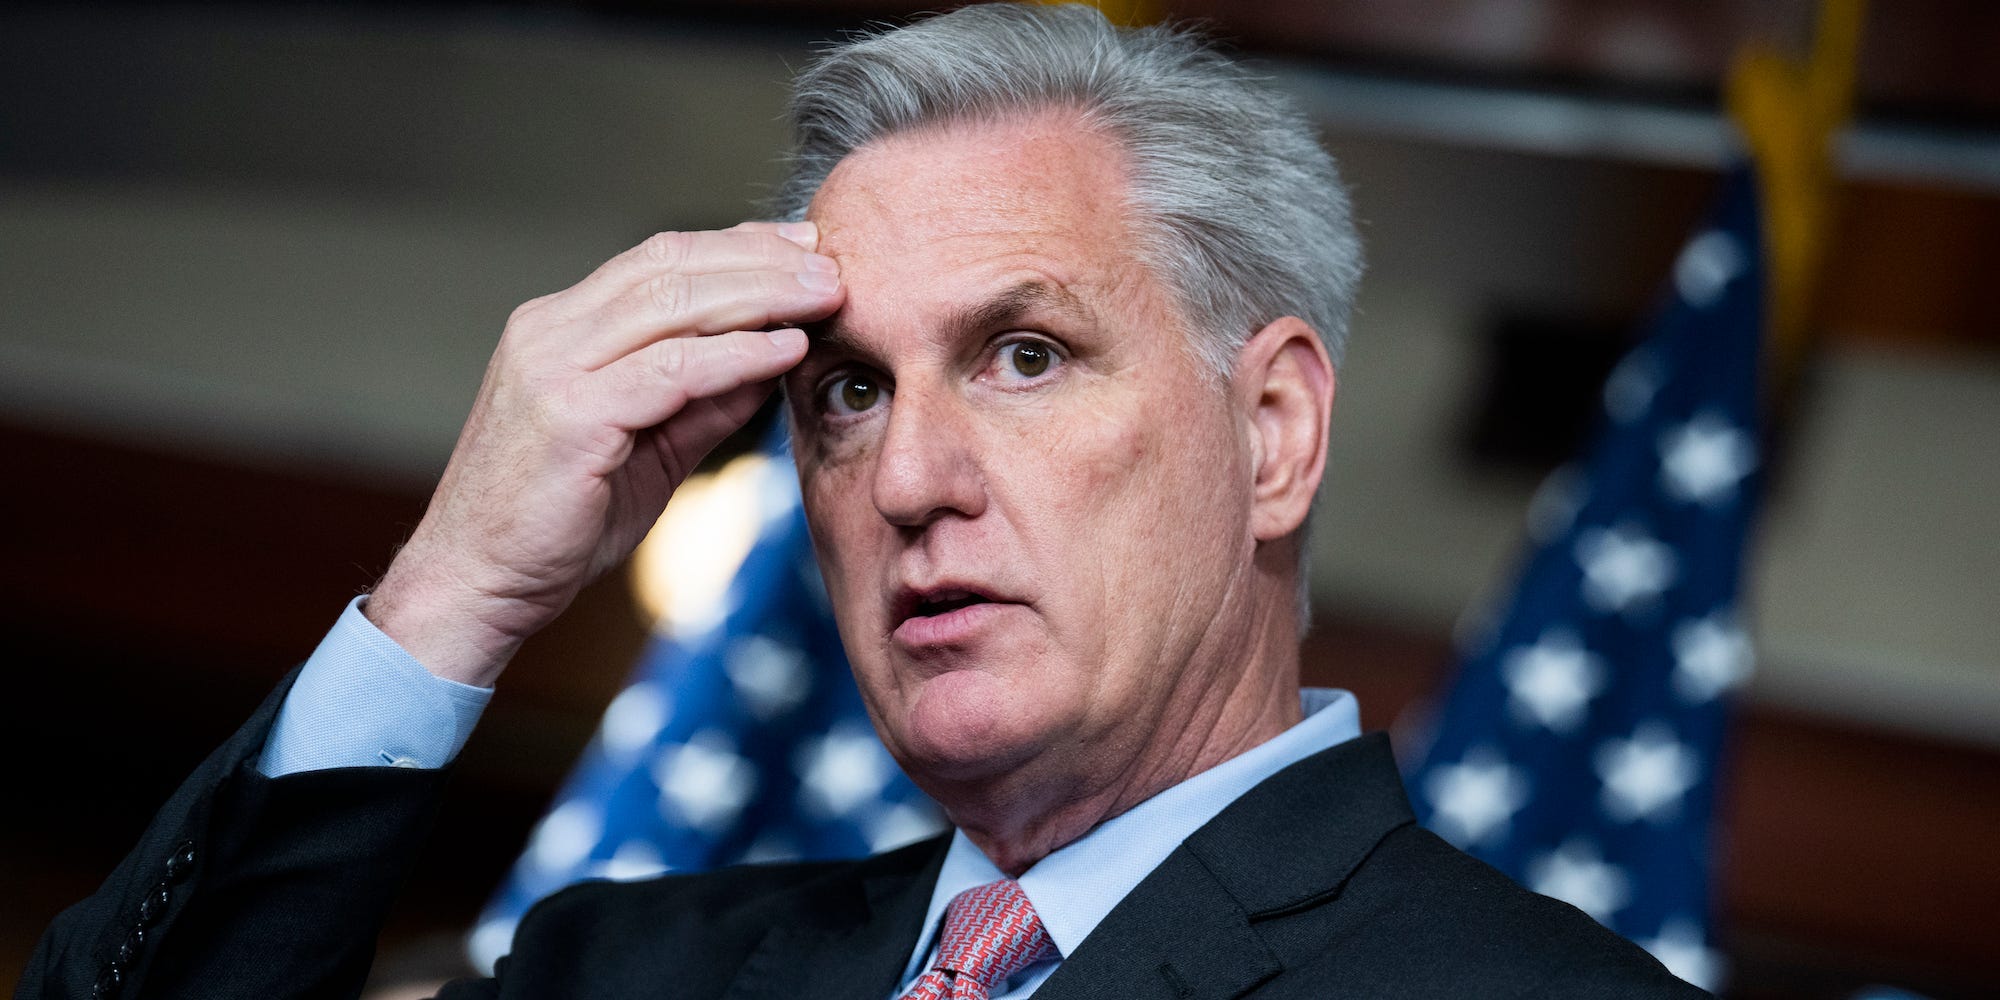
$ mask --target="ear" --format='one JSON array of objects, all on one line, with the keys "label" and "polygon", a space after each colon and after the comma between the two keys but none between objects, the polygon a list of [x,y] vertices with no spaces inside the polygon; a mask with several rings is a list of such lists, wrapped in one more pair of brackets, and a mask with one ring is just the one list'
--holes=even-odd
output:
[{"label": "ear", "polygon": [[1253,466],[1252,533],[1260,543],[1290,536],[1304,523],[1324,470],[1328,428],[1337,374],[1320,339],[1303,319],[1288,316],[1274,321],[1252,335],[1239,352],[1232,382],[1247,422]]}]

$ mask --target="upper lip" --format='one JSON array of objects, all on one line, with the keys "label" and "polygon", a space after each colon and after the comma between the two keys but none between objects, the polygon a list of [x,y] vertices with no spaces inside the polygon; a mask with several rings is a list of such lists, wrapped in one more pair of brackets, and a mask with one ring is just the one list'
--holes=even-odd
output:
[{"label": "upper lip", "polygon": [[892,626],[898,625],[921,613],[928,606],[967,600],[978,602],[1006,602],[1010,600],[992,588],[978,583],[947,580],[927,585],[903,585],[898,588],[890,604]]}]

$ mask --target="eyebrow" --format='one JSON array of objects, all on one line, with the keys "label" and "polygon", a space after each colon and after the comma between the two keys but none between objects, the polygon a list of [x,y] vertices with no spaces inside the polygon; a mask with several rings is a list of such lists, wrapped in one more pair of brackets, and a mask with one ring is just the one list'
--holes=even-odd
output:
[{"label": "eyebrow", "polygon": [[[1063,286],[1042,279],[1028,279],[1015,284],[980,303],[952,309],[939,326],[947,337],[956,340],[1013,324],[1038,311],[1050,310],[1087,323],[1094,315],[1075,294]],[[812,347],[819,350],[832,350],[861,357],[874,355],[838,314],[829,320],[806,326]]]},{"label": "eyebrow", "polygon": [[1015,284],[977,306],[953,310],[943,326],[952,333],[962,335],[976,333],[1016,323],[1023,317],[1041,310],[1052,310],[1080,319],[1088,319],[1092,314],[1077,297],[1065,287],[1044,280],[1030,279]]}]

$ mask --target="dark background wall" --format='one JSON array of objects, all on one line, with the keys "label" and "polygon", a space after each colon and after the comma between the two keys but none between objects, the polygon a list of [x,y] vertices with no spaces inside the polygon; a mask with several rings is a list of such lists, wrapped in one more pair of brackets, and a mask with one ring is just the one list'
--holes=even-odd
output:
[{"label": "dark background wall", "polygon": [[[15,7],[0,17],[0,659],[11,673],[0,729],[18,776],[0,843],[0,978],[16,974],[43,923],[107,872],[165,794],[315,642],[346,599],[369,585],[417,518],[509,307],[566,283],[654,229],[722,226],[746,215],[774,172],[784,80],[814,40],[898,6],[772,3]],[[1833,997],[1869,980],[1899,981],[1942,997],[1983,995],[1998,974],[1989,931],[2000,917],[2000,621],[1990,614],[2000,546],[1989,508],[2000,477],[1989,443],[1999,424],[2000,82],[1983,57],[2000,45],[2000,23],[1985,4],[1878,5],[1863,66],[1863,129],[1845,159],[1853,182],[1832,244],[1809,373],[1791,407],[1754,587],[1761,672],[1746,694],[1727,791],[1720,866],[1723,944],[1736,962],[1736,996]],[[1728,140],[1711,107],[1716,75],[1744,36],[1799,36],[1810,5],[1500,2],[1431,4],[1421,17],[1376,4],[1184,4],[1172,10],[1213,17],[1308,100],[1355,185],[1373,262],[1336,416],[1334,461],[1315,559],[1318,626],[1306,645],[1310,679],[1355,689],[1370,727],[1387,727],[1448,670],[1453,618],[1504,573],[1534,481],[1580,432],[1576,420],[1708,193]],[[463,759],[435,845],[384,940],[383,978],[438,973],[457,963],[458,940],[630,666],[649,626],[625,578],[614,575],[525,651]],[[1480,435],[1497,421],[1535,433]]]}]

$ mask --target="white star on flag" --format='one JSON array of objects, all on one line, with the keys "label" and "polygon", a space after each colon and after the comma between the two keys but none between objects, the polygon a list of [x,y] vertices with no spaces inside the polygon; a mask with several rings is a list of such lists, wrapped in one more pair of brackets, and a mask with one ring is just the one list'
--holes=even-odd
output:
[{"label": "white star on flag", "polygon": [[1528,532],[1537,543],[1546,542],[1569,530],[1586,499],[1588,484],[1580,469],[1572,465],[1565,465],[1550,473],[1538,487],[1530,500],[1526,516]]},{"label": "white star on flag", "polygon": [[1659,443],[1661,458],[1660,480],[1663,491],[1675,499],[1714,507],[1735,499],[1739,482],[1756,466],[1756,449],[1748,435],[1714,412],[1703,412],[1687,422],[1662,434]]},{"label": "white star on flag", "polygon": [[1682,796],[1699,779],[1699,767],[1694,752],[1676,739],[1669,727],[1654,720],[1641,724],[1630,739],[1607,739],[1594,756],[1595,769],[1603,783],[1601,803],[1607,816],[1620,823],[1642,819],[1656,822],[1674,818]]},{"label": "white star on flag", "polygon": [[604,750],[627,760],[657,737],[672,713],[672,698],[657,684],[642,682],[631,685],[618,695],[608,707],[600,724],[599,737]]},{"label": "white star on flag", "polygon": [[934,811],[920,808],[907,803],[898,803],[878,810],[867,822],[867,833],[872,851],[879,853],[895,849],[941,832],[946,826]]},{"label": "white star on flag", "polygon": [[530,839],[528,855],[536,866],[545,871],[559,871],[572,867],[587,858],[602,835],[603,823],[602,809],[597,804],[581,799],[573,799],[552,810],[538,823]]},{"label": "white star on flag", "polygon": [[1714,991],[1721,987],[1723,960],[1719,954],[1706,946],[1701,927],[1697,922],[1683,917],[1671,917],[1664,922],[1658,936],[1637,942],[1679,978],[1705,990]]},{"label": "white star on flag", "polygon": [[894,774],[894,766],[872,729],[843,724],[825,735],[803,743],[793,761],[800,778],[801,805],[811,814],[822,817],[843,816],[860,806],[875,799]]},{"label": "white star on flag", "polygon": [[1603,689],[1606,670],[1601,659],[1583,647],[1574,633],[1564,628],[1550,628],[1531,646],[1520,647],[1507,655],[1500,668],[1509,692],[1509,705],[1517,718],[1562,734],[1571,733],[1584,717],[1586,704]]},{"label": "white star on flag", "polygon": [[649,878],[665,873],[668,868],[661,859],[658,849],[646,840],[632,839],[621,844],[606,861],[599,865],[597,870],[602,877],[616,881],[631,881]]},{"label": "white star on flag", "polygon": [[1596,847],[1582,837],[1573,837],[1555,851],[1543,853],[1528,864],[1527,871],[1531,890],[1571,904],[1601,923],[1605,923],[1630,900],[1630,879],[1619,867],[1605,862]]},{"label": "white star on flag", "polygon": [[1608,415],[1618,423],[1628,423],[1641,417],[1650,406],[1661,385],[1662,376],[1650,353],[1642,348],[1635,351],[1618,364],[1608,376],[1603,388],[1603,404]]},{"label": "white star on flag", "polygon": [[740,863],[751,864],[797,861],[802,856],[793,838],[778,830],[765,830],[743,852]]},{"label": "white star on flag", "polygon": [[1594,528],[1580,532],[1575,547],[1575,555],[1584,576],[1582,590],[1587,603],[1600,612],[1624,612],[1650,603],[1672,584],[1678,571],[1674,551],[1655,539],[1643,529],[1628,523],[1610,529]]},{"label": "white star on flag", "polygon": [[1698,309],[1705,309],[1719,301],[1730,282],[1743,273],[1748,263],[1745,253],[1734,237],[1720,230],[1709,230],[1692,239],[1677,258],[1674,269],[1675,289],[1687,303]]},{"label": "white star on flag", "polygon": [[703,729],[683,744],[666,748],[655,762],[653,777],[661,793],[660,806],[691,826],[713,833],[733,822],[754,791],[758,780],[755,766],[737,754],[734,741],[719,729]]},{"label": "white star on flag", "polygon": [[1741,628],[1726,611],[1718,611],[1702,618],[1682,622],[1672,631],[1671,642],[1676,664],[1671,681],[1678,696],[1689,704],[1702,704],[1739,685],[1751,673],[1754,657],[1750,641]]},{"label": "white star on flag", "polygon": [[1433,830],[1463,849],[1497,835],[1503,836],[1513,816],[1529,799],[1529,783],[1521,770],[1508,764],[1496,751],[1484,746],[1471,749],[1459,763],[1436,768],[1426,779],[1424,790],[1435,811],[1432,821]]},{"label": "white star on flag", "polygon": [[731,642],[725,655],[725,673],[742,701],[758,719],[770,720],[794,708],[804,700],[811,687],[811,665],[802,650],[762,635],[750,634]]}]

